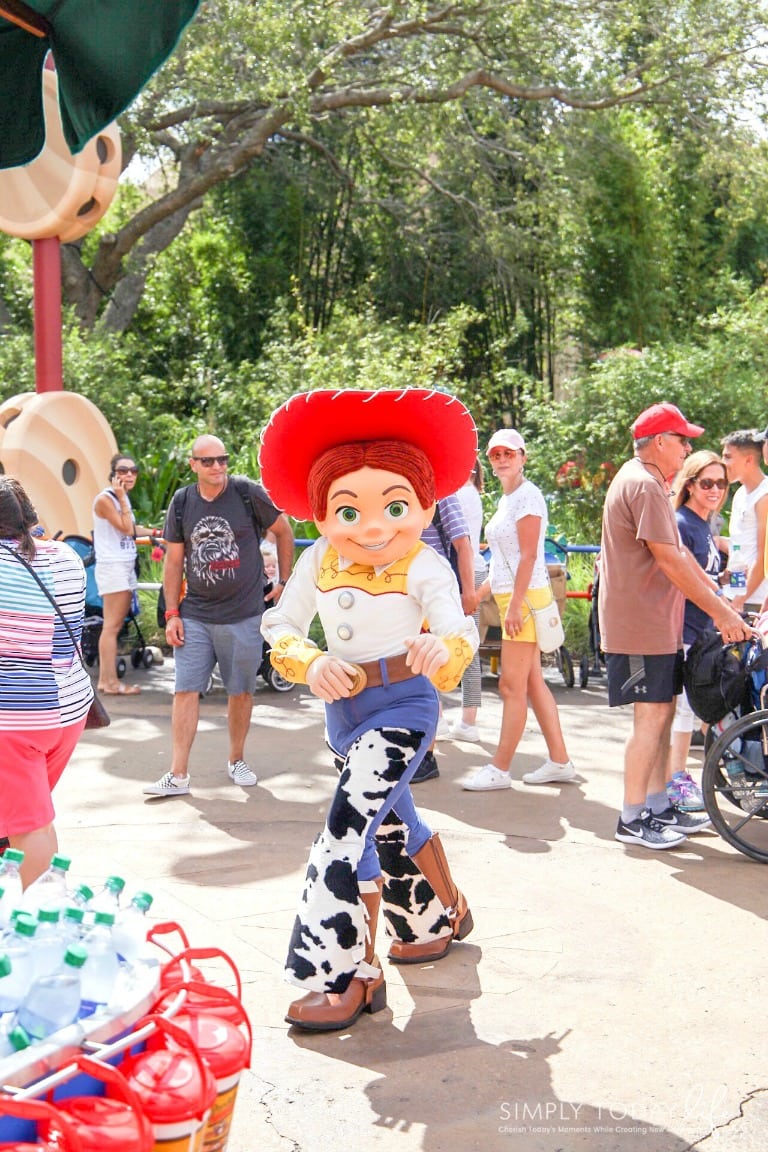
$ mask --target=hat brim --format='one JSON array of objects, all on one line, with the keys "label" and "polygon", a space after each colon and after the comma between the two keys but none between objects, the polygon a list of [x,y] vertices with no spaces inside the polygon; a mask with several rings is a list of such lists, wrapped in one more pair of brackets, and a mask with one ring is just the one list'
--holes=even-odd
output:
[{"label": "hat brim", "polygon": [[307,481],[312,464],[326,450],[343,444],[376,440],[397,440],[412,444],[425,453],[434,470],[436,498],[441,499],[464,485],[471,474],[477,455],[477,431],[469,411],[458,399],[442,392],[416,388],[394,391],[322,390],[296,394],[275,411],[263,432],[259,457],[262,483],[275,505],[297,519],[304,520],[314,518],[307,494]]}]

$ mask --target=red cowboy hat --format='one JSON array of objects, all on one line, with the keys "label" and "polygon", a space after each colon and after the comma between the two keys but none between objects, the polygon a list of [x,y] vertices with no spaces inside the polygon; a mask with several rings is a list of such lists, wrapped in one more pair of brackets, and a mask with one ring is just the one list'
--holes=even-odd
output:
[{"label": "red cowboy hat", "polygon": [[477,456],[477,432],[470,413],[458,399],[443,392],[416,388],[394,391],[323,390],[296,394],[274,412],[263,433],[259,457],[262,483],[276,505],[297,519],[313,519],[307,495],[307,480],[311,466],[320,454],[334,446],[361,441],[382,440],[399,440],[415,445],[425,453],[433,467],[437,500],[452,493],[467,481]]}]

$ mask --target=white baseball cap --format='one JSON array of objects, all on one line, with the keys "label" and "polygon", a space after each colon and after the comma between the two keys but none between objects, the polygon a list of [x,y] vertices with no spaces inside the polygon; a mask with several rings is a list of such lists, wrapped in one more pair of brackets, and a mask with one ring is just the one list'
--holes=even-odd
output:
[{"label": "white baseball cap", "polygon": [[497,431],[492,435],[487,448],[487,454],[490,454],[491,450],[496,447],[505,447],[514,451],[526,451],[524,440],[520,433],[513,429],[509,429],[505,428]]}]

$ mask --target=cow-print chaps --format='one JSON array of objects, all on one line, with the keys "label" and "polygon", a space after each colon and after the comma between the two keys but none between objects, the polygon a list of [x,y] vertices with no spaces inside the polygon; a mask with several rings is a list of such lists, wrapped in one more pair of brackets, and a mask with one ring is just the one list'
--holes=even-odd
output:
[{"label": "cow-print chaps", "polygon": [[[366,912],[360,893],[357,871],[367,832],[421,746],[423,734],[389,728],[367,731],[353,743],[343,764],[325,827],[311,847],[303,893],[292,932],[286,963],[286,980],[306,990],[327,993],[343,993],[364,964],[366,936]],[[376,841],[384,882],[382,906],[388,933],[408,943],[422,943],[452,934],[447,912],[426,879],[405,851],[406,829],[392,809],[385,817]]]}]

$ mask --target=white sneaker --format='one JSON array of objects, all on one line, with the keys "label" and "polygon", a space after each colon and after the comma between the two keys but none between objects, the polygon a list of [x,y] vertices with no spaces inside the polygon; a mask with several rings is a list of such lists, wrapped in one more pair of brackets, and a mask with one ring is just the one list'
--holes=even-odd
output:
[{"label": "white sneaker", "polygon": [[184,795],[190,793],[190,776],[179,777],[174,775],[169,771],[157,781],[143,788],[143,794],[161,797],[167,797]]},{"label": "white sneaker", "polygon": [[480,736],[478,726],[466,724],[460,720],[452,725],[449,731],[449,735],[451,739],[469,742],[480,742]]},{"label": "white sneaker", "polygon": [[523,774],[522,779],[524,783],[531,785],[545,784],[552,782],[572,782],[576,774],[574,766],[570,760],[565,764],[557,764],[548,758],[537,770]]},{"label": "white sneaker", "polygon": [[494,764],[487,764],[481,768],[467,781],[463,783],[462,789],[472,791],[479,791],[505,789],[511,787],[510,773],[501,771]]},{"label": "white sneaker", "polygon": [[258,780],[256,775],[249,767],[246,762],[240,759],[234,762],[228,762],[227,768],[229,777],[235,784],[243,786],[252,786],[257,784]]},{"label": "white sneaker", "polygon": [[436,740],[444,740],[449,739],[451,734],[449,725],[444,715],[441,715],[438,722],[436,733]]}]

